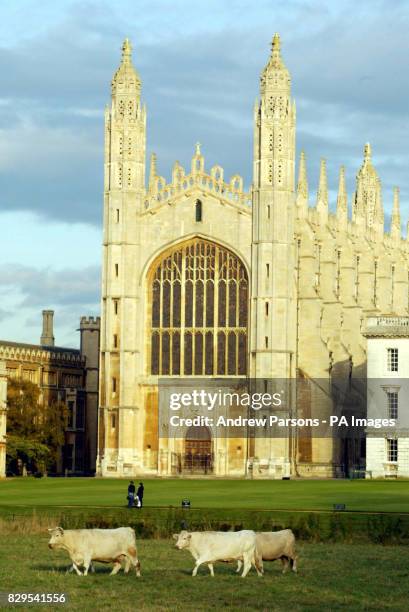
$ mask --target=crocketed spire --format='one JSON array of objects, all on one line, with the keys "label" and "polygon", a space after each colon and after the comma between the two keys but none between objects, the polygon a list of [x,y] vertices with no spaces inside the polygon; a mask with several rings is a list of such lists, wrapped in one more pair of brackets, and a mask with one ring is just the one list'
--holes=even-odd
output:
[{"label": "crocketed spire", "polygon": [[381,182],[377,172],[372,163],[371,154],[371,147],[368,142],[364,148],[364,160],[357,174],[357,186],[354,205],[354,219],[356,220],[360,217],[366,220],[366,227],[369,228],[375,226],[383,231],[383,223],[384,215],[382,201]]},{"label": "crocketed spire", "polygon": [[141,87],[141,81],[138,73],[132,63],[132,45],[128,38],[126,38],[123,43],[122,48],[122,57],[120,65],[115,74],[112,81],[112,94],[119,93],[135,93],[139,94]]},{"label": "crocketed spire", "polygon": [[308,182],[306,166],[306,161],[305,152],[301,151],[299,167],[299,171],[297,189],[297,195],[302,197],[308,201]]},{"label": "crocketed spire", "polygon": [[401,226],[400,203],[400,193],[398,187],[394,187],[393,194],[393,208],[391,222],[391,236],[395,239],[401,239]]},{"label": "crocketed spire", "polygon": [[264,94],[268,89],[281,90],[289,94],[291,81],[289,72],[284,63],[281,54],[281,43],[279,35],[275,33],[272,42],[272,50],[269,60],[262,73],[261,78],[261,93]]},{"label": "crocketed spire", "polygon": [[347,194],[345,178],[345,167],[341,165],[339,175],[339,184],[337,200],[337,212],[339,213],[347,211]]}]

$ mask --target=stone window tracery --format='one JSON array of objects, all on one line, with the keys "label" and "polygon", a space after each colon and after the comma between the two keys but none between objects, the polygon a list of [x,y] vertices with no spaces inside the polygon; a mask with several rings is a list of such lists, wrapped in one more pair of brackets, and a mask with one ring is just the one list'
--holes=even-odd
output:
[{"label": "stone window tracery", "polygon": [[246,374],[248,299],[248,278],[243,264],[233,253],[217,244],[199,238],[175,247],[162,256],[154,265],[149,284],[151,312],[150,331],[150,371],[152,375],[168,376],[240,376]]}]

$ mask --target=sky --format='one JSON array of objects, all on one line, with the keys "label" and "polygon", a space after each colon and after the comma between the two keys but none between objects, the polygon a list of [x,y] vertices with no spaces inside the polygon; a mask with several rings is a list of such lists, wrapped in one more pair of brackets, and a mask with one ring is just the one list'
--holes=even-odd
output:
[{"label": "sky", "polygon": [[297,104],[297,152],[306,151],[310,196],[314,202],[320,158],[326,157],[332,208],[335,203],[339,166],[345,164],[350,198],[366,141],[372,144],[373,161],[382,179],[385,215],[389,223],[393,186],[400,186],[403,228],[409,216],[409,69],[409,0],[282,0],[210,0],[192,3],[185,0],[112,0],[108,1],[36,0],[0,0],[0,339],[38,343],[41,332],[41,309],[54,309],[56,345],[77,347],[79,316],[99,314],[103,170],[103,109],[110,99],[110,80],[120,61],[120,50],[124,37],[132,39],[134,63],[142,79],[142,94],[148,112],[147,155],[154,151],[158,157],[158,171],[168,179],[175,159],[188,167],[196,142],[200,140],[207,169],[217,163],[225,168],[225,176],[241,173],[248,188],[251,182],[252,109],[258,93],[260,73],[268,59],[273,32],[281,34],[283,57],[292,77],[292,92]]}]

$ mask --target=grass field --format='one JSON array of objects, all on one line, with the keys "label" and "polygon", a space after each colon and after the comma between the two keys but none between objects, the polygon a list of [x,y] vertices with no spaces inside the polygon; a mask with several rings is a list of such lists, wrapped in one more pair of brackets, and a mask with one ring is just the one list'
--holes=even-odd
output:
[{"label": "grass field", "polygon": [[265,577],[258,578],[253,569],[245,580],[236,575],[231,564],[216,564],[214,578],[209,577],[207,567],[200,568],[197,578],[190,577],[193,561],[189,553],[176,550],[170,540],[142,540],[138,542],[138,552],[142,567],[142,576],[139,580],[133,575],[108,576],[111,568],[98,564],[96,573],[85,577],[64,573],[70,563],[66,553],[48,550],[46,535],[1,535],[0,592],[64,592],[68,594],[68,605],[57,607],[61,610],[153,610],[259,610],[278,611],[290,609],[294,611],[379,610],[402,611],[407,609],[409,590],[409,548],[372,545],[336,545],[304,544],[299,546],[299,574],[281,575],[279,562],[265,564]]},{"label": "grass field", "polygon": [[[322,481],[272,481],[175,479],[171,480],[152,479],[144,480],[145,488],[144,505],[152,507],[167,506],[180,506],[182,498],[189,498],[193,508],[216,508],[223,509],[238,508],[280,510],[308,510],[331,511],[334,503],[345,503],[348,510],[371,512],[409,512],[409,481],[332,480]],[[61,478],[16,478],[0,482],[0,508],[23,507],[38,508],[46,506],[111,507],[123,507],[126,503],[127,480],[110,479]]]}]

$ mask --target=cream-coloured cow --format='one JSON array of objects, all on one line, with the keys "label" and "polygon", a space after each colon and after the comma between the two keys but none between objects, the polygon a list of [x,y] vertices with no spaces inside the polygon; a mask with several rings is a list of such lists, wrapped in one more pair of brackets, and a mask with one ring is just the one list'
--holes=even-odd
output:
[{"label": "cream-coloured cow", "polygon": [[[295,549],[295,536],[291,529],[287,529],[274,532],[260,532],[256,533],[256,555],[257,565],[261,567],[261,571],[264,572],[263,565],[263,561],[272,561],[280,559],[283,565],[283,574],[287,570],[289,562],[293,571],[297,573],[297,557]],[[238,563],[237,572],[240,572],[242,563],[239,559]]]},{"label": "cream-coloured cow", "polygon": [[[73,563],[73,569],[80,575],[87,575],[90,568],[92,569],[92,560],[104,563],[113,563],[114,565],[111,575],[115,575],[121,568],[121,563],[125,560],[125,574],[129,571],[131,565],[135,568],[136,576],[140,577],[140,563],[137,556],[135,531],[129,527],[123,527],[115,529],[91,529],[65,530],[59,526],[48,530],[51,536],[48,545],[50,549],[61,549],[67,551]],[[79,568],[84,567],[83,574]]]},{"label": "cream-coloured cow", "polygon": [[192,555],[196,562],[191,576],[196,576],[199,566],[204,563],[208,565],[211,576],[214,576],[213,564],[217,561],[236,561],[243,562],[243,570],[242,577],[246,576],[250,569],[251,565],[255,565],[258,574],[262,575],[255,558],[256,546],[255,532],[250,530],[245,530],[234,532],[190,532],[183,530],[178,534],[174,534],[173,537],[176,541],[175,548],[188,550]]}]

